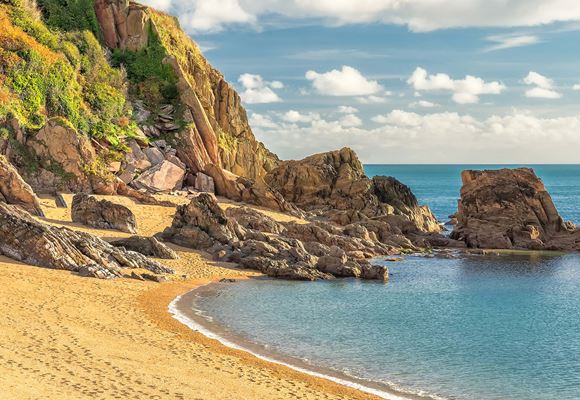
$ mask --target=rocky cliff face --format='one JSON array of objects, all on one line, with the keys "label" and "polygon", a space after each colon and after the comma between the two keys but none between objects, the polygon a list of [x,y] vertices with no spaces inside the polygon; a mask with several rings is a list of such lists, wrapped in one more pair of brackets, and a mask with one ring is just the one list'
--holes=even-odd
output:
[{"label": "rocky cliff face", "polygon": [[572,224],[563,221],[543,183],[535,174],[533,170],[528,168],[479,171],[463,171],[462,178],[461,198],[458,204],[457,224],[451,236],[456,239],[464,241],[470,247],[481,248],[555,250],[580,250],[580,230]]}]

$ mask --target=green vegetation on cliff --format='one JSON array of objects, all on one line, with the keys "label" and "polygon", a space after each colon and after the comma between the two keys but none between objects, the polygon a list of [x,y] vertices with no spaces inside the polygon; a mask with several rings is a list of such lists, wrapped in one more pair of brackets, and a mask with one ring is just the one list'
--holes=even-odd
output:
[{"label": "green vegetation on cliff", "polygon": [[126,82],[124,70],[111,67],[107,59],[103,48],[93,33],[98,31],[94,14],[87,11],[84,19],[79,13],[82,7],[92,10],[94,6],[85,4],[88,0],[74,2],[62,7],[59,0],[45,0],[41,2],[47,17],[47,24],[43,21],[34,4],[20,1],[11,5],[0,5],[0,24],[3,28],[0,32],[0,121],[13,117],[17,118],[22,126],[33,131],[41,128],[49,118],[57,117],[65,119],[80,133],[106,141],[117,148],[122,148],[120,138],[133,135],[136,127],[131,118],[132,111],[126,102]]}]

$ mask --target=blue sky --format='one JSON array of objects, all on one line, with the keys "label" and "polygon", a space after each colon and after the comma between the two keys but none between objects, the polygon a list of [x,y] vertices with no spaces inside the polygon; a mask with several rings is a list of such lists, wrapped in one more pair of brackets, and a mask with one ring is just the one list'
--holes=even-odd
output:
[{"label": "blue sky", "polygon": [[[404,10],[394,7],[395,0],[333,0],[321,0],[314,5],[303,0],[199,0],[184,2],[173,0],[156,0],[153,5],[179,15],[182,25],[203,50],[206,56],[242,94],[255,135],[283,158],[300,158],[312,153],[347,146],[354,148],[365,163],[580,163],[580,89],[580,61],[580,2],[563,0],[462,0],[461,4],[454,0],[406,0]],[[426,8],[425,3],[441,3],[439,8]]]}]

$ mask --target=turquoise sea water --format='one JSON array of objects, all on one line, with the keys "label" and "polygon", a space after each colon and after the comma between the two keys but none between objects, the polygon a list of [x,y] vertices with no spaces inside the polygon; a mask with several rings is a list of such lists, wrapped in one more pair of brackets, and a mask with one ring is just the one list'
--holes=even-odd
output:
[{"label": "turquoise sea water", "polygon": [[[197,295],[192,306],[210,326],[220,327],[220,334],[242,338],[256,352],[287,357],[291,360],[300,360],[315,369],[334,371],[401,389],[409,393],[422,393],[421,398],[480,400],[580,400],[580,255],[498,255],[492,256],[456,254],[452,256],[411,256],[400,262],[390,262],[391,281],[387,284],[350,279],[325,282],[293,282],[274,280],[253,280],[227,284],[216,284]],[[421,200],[430,205],[441,218],[453,212],[460,184],[459,173],[464,167],[438,166],[367,166],[367,173],[393,175],[411,186]],[[579,223],[580,167],[541,166],[535,168],[552,193],[561,214]]]},{"label": "turquoise sea water", "polygon": [[537,175],[543,180],[561,215],[566,219],[580,225],[580,165],[365,165],[365,172],[370,177],[377,175],[393,176],[410,187],[422,204],[429,205],[437,217],[442,221],[446,221],[448,216],[456,211],[461,185],[460,172],[466,169],[496,169],[504,167],[515,167],[524,166],[533,168]]}]

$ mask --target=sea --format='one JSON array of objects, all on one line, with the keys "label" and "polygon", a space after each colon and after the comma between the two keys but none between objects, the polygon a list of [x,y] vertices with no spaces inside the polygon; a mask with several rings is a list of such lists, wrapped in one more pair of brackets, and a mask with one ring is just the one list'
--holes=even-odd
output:
[{"label": "sea", "polygon": [[[580,255],[540,252],[513,254],[467,255],[448,251],[443,254],[410,255],[398,263],[377,258],[376,263],[389,265],[390,281],[386,283],[349,279],[315,282],[297,282],[263,279],[211,284],[177,299],[170,307],[177,319],[225,344],[252,352],[262,358],[373,393],[387,399],[544,400],[580,400]],[[410,186],[422,204],[428,204],[442,222],[455,212],[460,186],[460,172],[465,169],[499,168],[503,166],[455,165],[366,165],[366,175],[391,175]],[[532,167],[543,180],[563,218],[580,224],[580,165],[537,165]]]}]

